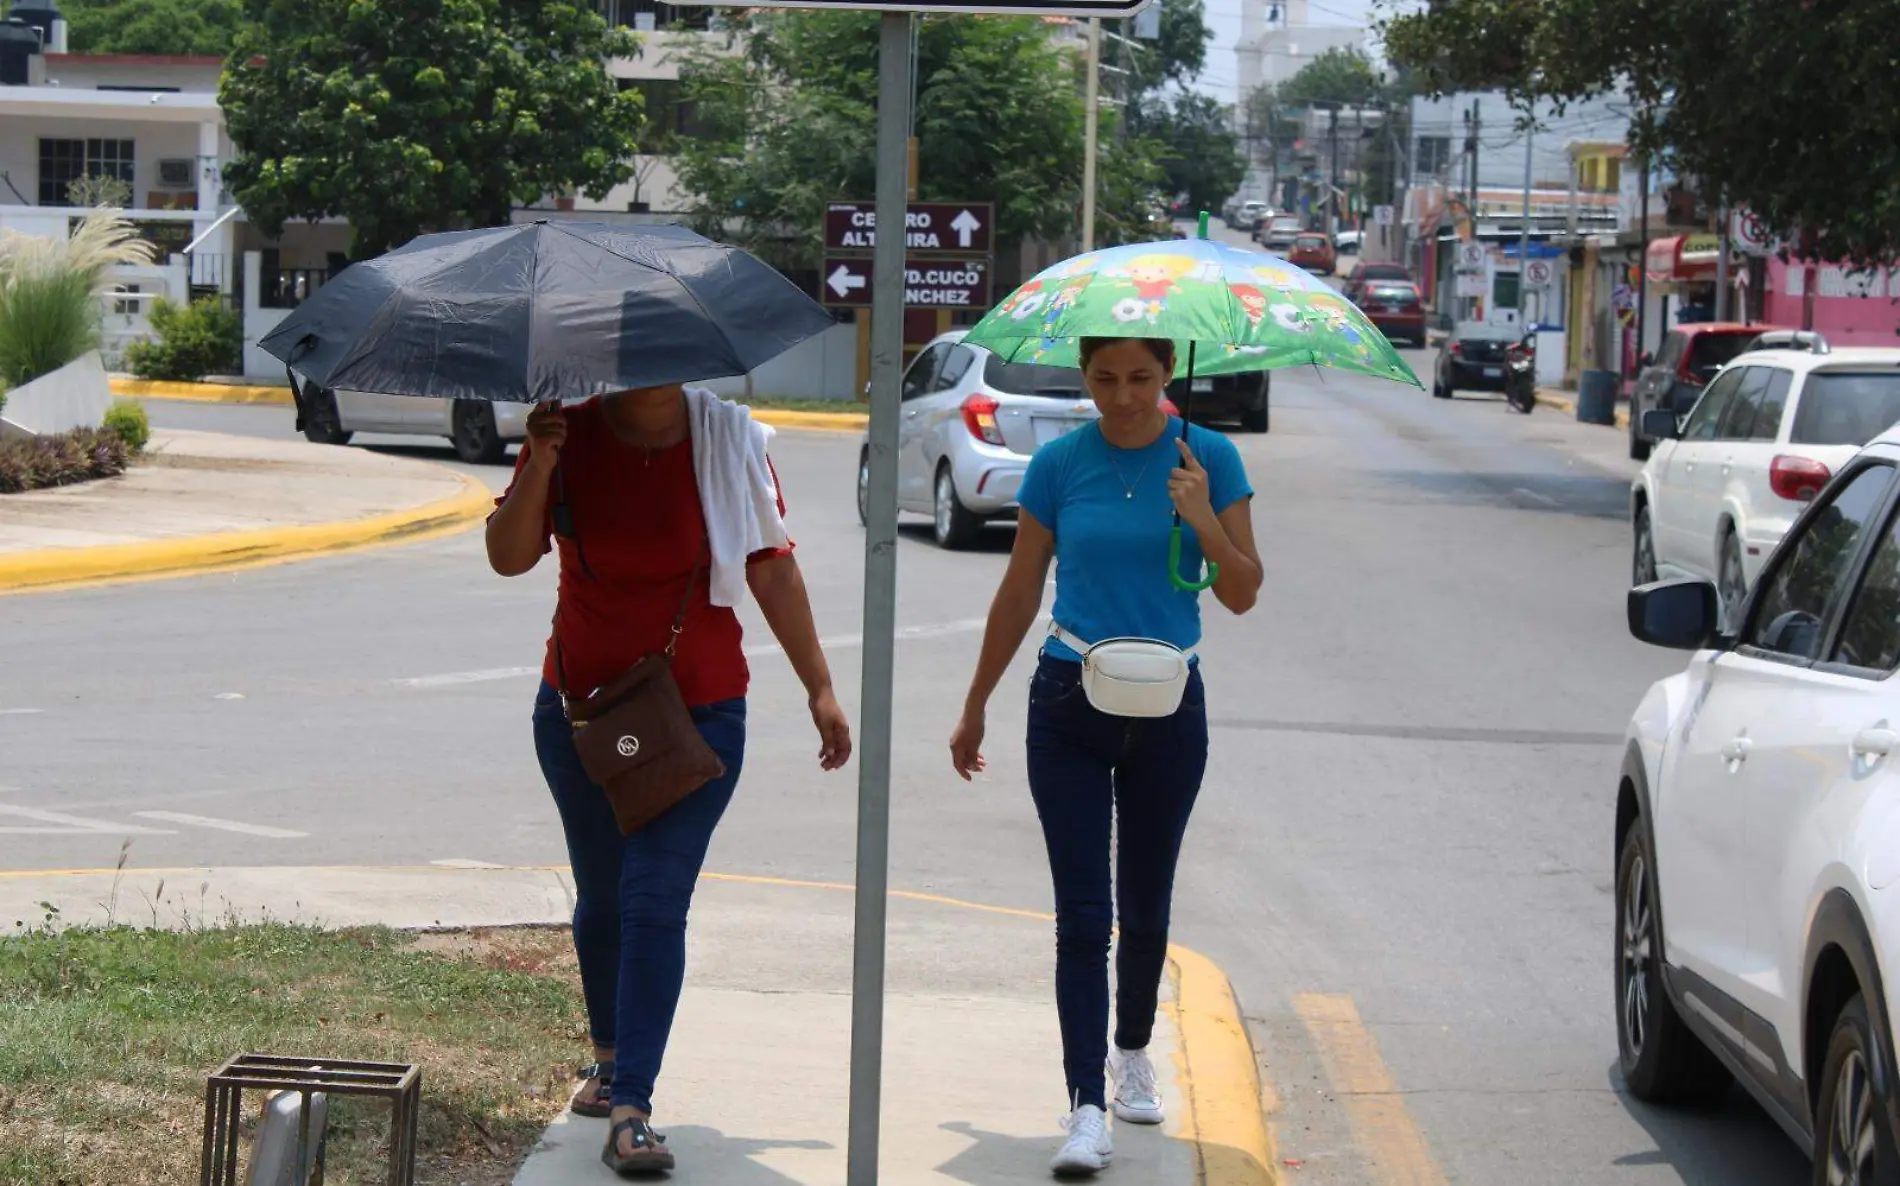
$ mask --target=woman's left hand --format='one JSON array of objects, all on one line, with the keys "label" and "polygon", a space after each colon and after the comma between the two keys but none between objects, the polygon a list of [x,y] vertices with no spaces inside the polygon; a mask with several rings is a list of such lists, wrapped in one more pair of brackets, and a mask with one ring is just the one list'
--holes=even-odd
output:
[{"label": "woman's left hand", "polygon": [[847,764],[852,752],[852,742],[848,720],[834,693],[828,688],[810,699],[810,711],[821,740],[820,761],[822,769],[829,771],[837,770]]},{"label": "woman's left hand", "polygon": [[1217,524],[1217,520],[1211,505],[1207,472],[1195,458],[1186,441],[1177,438],[1175,442],[1182,458],[1181,465],[1170,471],[1169,490],[1174,507],[1184,522],[1202,534],[1209,534],[1209,525]]}]

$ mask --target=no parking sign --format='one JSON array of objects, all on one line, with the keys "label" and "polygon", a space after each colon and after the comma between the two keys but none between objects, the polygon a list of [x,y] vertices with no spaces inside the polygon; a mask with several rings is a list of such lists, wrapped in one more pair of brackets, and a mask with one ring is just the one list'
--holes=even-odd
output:
[{"label": "no parking sign", "polygon": [[1530,260],[1525,266],[1525,281],[1528,286],[1539,288],[1548,287],[1554,278],[1554,268],[1548,260]]}]

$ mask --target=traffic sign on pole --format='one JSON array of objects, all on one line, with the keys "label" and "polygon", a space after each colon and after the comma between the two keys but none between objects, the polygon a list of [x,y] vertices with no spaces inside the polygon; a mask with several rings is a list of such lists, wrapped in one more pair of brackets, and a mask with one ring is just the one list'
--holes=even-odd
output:
[{"label": "traffic sign on pole", "polygon": [[[931,258],[907,259],[903,287],[903,303],[906,308],[986,309],[991,303],[988,260]],[[870,259],[827,256],[821,274],[823,303],[839,307],[868,307],[874,304],[875,287]]]},{"label": "traffic sign on pole", "polygon": [[[990,254],[993,240],[993,205],[986,202],[958,203],[908,202],[906,214],[906,253],[946,252]],[[827,252],[867,251],[875,247],[877,219],[874,204],[867,202],[840,201],[828,203],[824,221],[824,245]]]},{"label": "traffic sign on pole", "polygon": [[1527,287],[1542,288],[1548,286],[1554,278],[1554,269],[1549,261],[1534,259],[1524,264],[1524,277]]}]

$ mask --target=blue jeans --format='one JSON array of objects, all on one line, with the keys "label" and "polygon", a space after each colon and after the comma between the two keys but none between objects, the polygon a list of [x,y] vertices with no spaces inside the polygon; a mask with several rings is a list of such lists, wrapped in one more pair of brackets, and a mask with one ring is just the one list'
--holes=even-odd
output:
[{"label": "blue jeans", "polygon": [[632,836],[622,838],[604,791],[589,778],[581,764],[557,692],[544,682],[536,699],[533,718],[537,756],[561,817],[576,890],[573,933],[594,1044],[616,1049],[612,1104],[648,1111],[684,980],[686,922],[691,899],[713,832],[731,800],[744,760],[747,703],[740,698],[691,710],[695,724],[727,770]]},{"label": "blue jeans", "polygon": [[[1067,1086],[1072,1105],[1104,1106],[1109,1012],[1108,953],[1114,921],[1119,913],[1115,1043],[1124,1050],[1145,1049],[1151,1039],[1167,945],[1174,874],[1185,830],[1204,775],[1208,748],[1205,691],[1198,668],[1192,673],[1179,710],[1168,718],[1132,719],[1107,715],[1091,707],[1081,687],[1081,665],[1043,655],[1030,687],[1027,739],[1028,778],[1048,848],[1056,902],[1056,990]],[[1111,885],[1111,823],[1115,840],[1115,884]]]}]

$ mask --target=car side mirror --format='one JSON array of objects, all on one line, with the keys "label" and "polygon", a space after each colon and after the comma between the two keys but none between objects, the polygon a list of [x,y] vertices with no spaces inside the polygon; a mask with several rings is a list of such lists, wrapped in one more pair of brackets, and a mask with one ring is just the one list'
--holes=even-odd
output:
[{"label": "car side mirror", "polygon": [[1653,365],[1655,360],[1653,352],[1644,351],[1638,358],[1639,366],[1645,368]]},{"label": "car side mirror", "polygon": [[1678,439],[1681,431],[1674,411],[1667,409],[1651,409],[1643,413],[1641,425],[1643,435],[1654,440],[1671,440]]},{"label": "car side mirror", "polygon": [[1720,626],[1720,606],[1716,587],[1712,582],[1698,579],[1676,579],[1656,582],[1629,590],[1626,603],[1628,626],[1633,637],[1648,644],[1672,649],[1697,650],[1709,645],[1718,637]]}]

